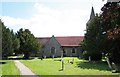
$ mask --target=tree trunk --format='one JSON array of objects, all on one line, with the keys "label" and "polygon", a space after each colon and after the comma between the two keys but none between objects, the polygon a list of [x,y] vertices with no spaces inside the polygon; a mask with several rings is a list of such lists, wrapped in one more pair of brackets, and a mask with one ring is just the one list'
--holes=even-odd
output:
[{"label": "tree trunk", "polygon": [[29,59],[30,54],[28,53],[30,52],[25,52],[24,54],[24,58],[27,59]]}]

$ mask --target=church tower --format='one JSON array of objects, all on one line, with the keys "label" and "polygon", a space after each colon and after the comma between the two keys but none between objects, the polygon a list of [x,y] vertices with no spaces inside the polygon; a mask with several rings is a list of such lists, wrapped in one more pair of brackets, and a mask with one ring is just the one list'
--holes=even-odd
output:
[{"label": "church tower", "polygon": [[87,23],[86,26],[86,30],[90,22],[95,16],[95,14],[93,6],[92,6],[90,18]]},{"label": "church tower", "polygon": [[95,17],[94,8],[92,7],[91,11],[90,20]]}]

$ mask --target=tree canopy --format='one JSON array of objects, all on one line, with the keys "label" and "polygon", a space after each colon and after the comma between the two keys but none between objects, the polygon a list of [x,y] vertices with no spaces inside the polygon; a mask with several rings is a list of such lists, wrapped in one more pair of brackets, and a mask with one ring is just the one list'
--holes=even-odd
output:
[{"label": "tree canopy", "polygon": [[113,62],[118,63],[120,63],[120,2],[109,2],[107,3],[103,6],[101,10],[102,10],[103,13],[101,15],[101,20],[102,32],[104,32],[106,36],[107,41],[106,39],[107,42],[108,40],[108,44],[105,45],[107,45],[107,49],[106,50],[108,54],[109,52],[109,57],[111,57]]},{"label": "tree canopy", "polygon": [[100,28],[100,18],[97,14],[93,19],[91,19],[89,24],[88,25],[85,36],[83,43],[82,41],[82,46],[85,51],[83,53],[85,57],[85,59],[88,59],[89,55],[90,56],[92,60],[101,60],[102,55],[101,52],[102,54],[101,49],[101,40],[102,42],[101,38],[102,36]]},{"label": "tree canopy", "polygon": [[12,30],[11,30],[5,26],[4,25],[1,21],[2,25],[1,24],[2,28],[2,56],[7,58],[8,56],[13,55],[14,51],[18,49],[19,49],[19,40],[18,39]]},{"label": "tree canopy", "polygon": [[24,55],[24,58],[28,59],[31,53],[35,53],[35,52],[39,51],[41,46],[40,45],[32,33],[27,29],[23,30],[22,28],[17,32],[17,36],[20,40],[20,53],[21,51]]}]

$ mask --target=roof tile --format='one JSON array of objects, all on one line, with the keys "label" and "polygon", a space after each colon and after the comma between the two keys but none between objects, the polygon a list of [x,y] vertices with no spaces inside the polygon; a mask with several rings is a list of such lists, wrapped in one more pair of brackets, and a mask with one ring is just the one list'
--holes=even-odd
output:
[{"label": "roof tile", "polygon": [[[62,45],[60,46],[79,46],[81,42],[82,40],[83,42],[84,36],[62,36],[60,37],[55,37],[57,41]],[[50,39],[52,37],[41,37],[37,38],[41,44],[45,45]]]}]

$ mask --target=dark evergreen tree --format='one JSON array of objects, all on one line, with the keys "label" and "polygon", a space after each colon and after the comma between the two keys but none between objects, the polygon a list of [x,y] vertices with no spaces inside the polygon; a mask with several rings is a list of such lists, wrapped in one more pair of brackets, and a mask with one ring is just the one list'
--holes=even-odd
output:
[{"label": "dark evergreen tree", "polygon": [[18,39],[16,33],[13,32],[13,30],[11,30],[12,38],[12,42],[13,42],[12,46],[14,54],[15,55],[17,55],[19,53],[20,43],[19,37]]},{"label": "dark evergreen tree", "polygon": [[9,28],[5,28],[7,27],[3,25],[5,24],[2,23],[2,57],[6,57],[6,58],[10,55],[12,55],[13,51],[12,44],[13,44],[12,40],[12,36],[11,32]]},{"label": "dark evergreen tree", "polygon": [[23,30],[24,29],[20,29],[17,33],[17,35],[20,40],[20,53],[21,51],[24,55],[24,56],[25,59],[29,59],[29,57],[31,53],[35,53],[40,50],[40,45],[36,39],[35,38],[33,34],[27,29]]},{"label": "dark evergreen tree", "polygon": [[82,46],[85,51],[84,50],[83,54],[86,60],[87,59],[90,57],[91,57],[91,60],[101,60],[102,56],[101,47],[101,40],[102,42],[101,38],[102,36],[100,26],[100,18],[97,14],[89,23],[87,26],[87,28],[84,41],[83,40]]}]

